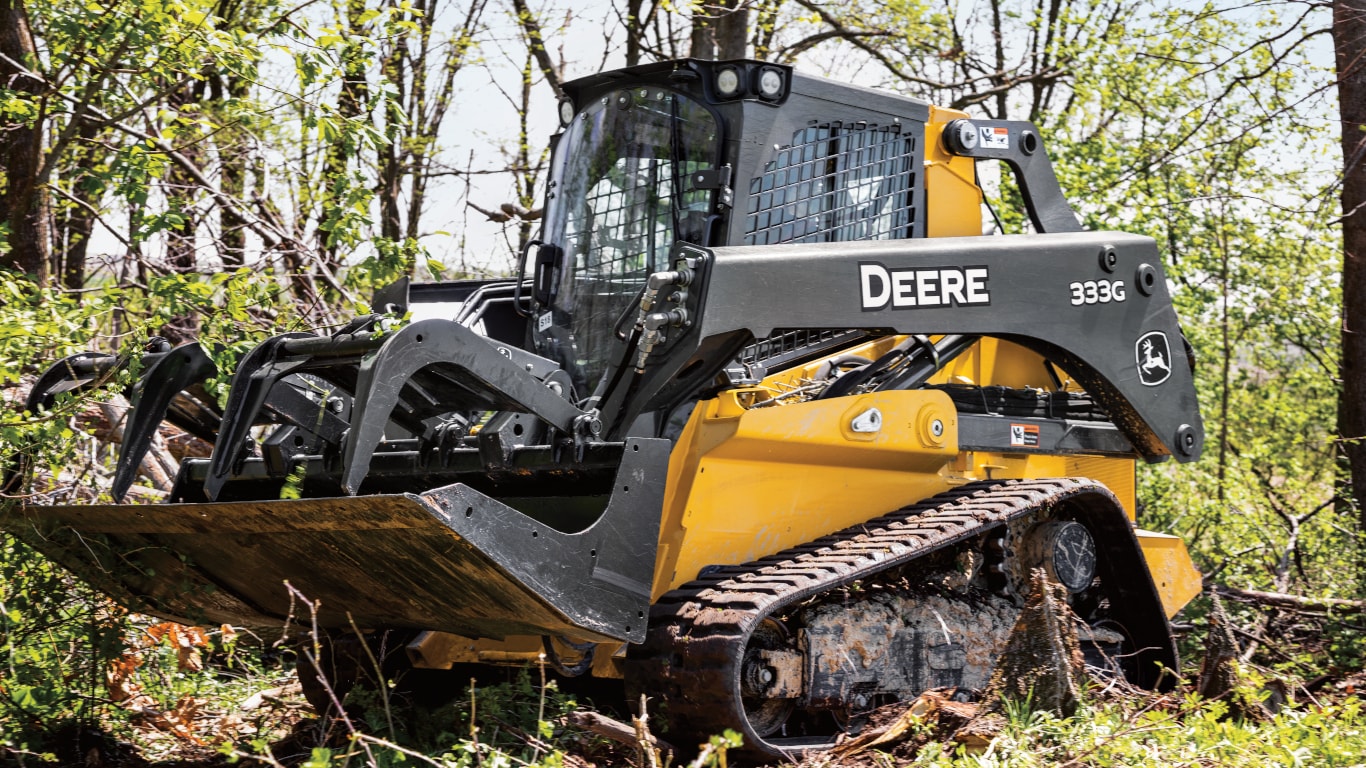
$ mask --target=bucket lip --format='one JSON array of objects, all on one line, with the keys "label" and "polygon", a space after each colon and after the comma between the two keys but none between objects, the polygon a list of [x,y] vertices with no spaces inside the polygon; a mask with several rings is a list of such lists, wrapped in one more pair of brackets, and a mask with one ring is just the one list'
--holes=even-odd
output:
[{"label": "bucket lip", "polygon": [[663,483],[639,482],[642,477],[664,477],[673,445],[669,440],[630,438],[617,469],[612,493],[598,519],[574,533],[559,530],[465,484],[457,483],[417,493],[175,504],[23,506],[0,511],[0,525],[133,610],[187,623],[214,622],[260,626],[307,619],[295,594],[320,602],[318,626],[406,627],[444,631],[471,637],[560,634],[598,640],[639,642],[644,635],[655,565],[664,492]]}]

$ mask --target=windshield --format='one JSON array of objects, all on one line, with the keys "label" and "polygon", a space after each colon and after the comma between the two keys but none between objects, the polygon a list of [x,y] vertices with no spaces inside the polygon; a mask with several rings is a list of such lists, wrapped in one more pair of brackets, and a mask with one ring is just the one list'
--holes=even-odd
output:
[{"label": "windshield", "polygon": [[711,191],[693,189],[688,174],[717,167],[720,144],[716,119],[701,104],[665,88],[636,88],[611,93],[579,112],[560,139],[543,240],[564,252],[563,270],[549,317],[538,318],[533,332],[539,353],[560,362],[570,373],[580,397],[590,393],[619,344],[612,330],[651,272],[668,269],[668,252],[677,239],[703,245],[711,206]]}]

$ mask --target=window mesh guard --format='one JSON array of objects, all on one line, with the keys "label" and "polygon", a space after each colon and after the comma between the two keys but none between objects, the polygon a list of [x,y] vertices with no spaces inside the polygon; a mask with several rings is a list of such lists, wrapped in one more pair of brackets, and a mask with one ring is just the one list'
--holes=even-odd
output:
[{"label": "window mesh guard", "polygon": [[916,214],[916,138],[901,134],[899,126],[844,125],[834,122],[796,130],[791,146],[779,148],[761,176],[751,179],[747,204],[745,244],[752,245],[892,239],[911,237]]}]

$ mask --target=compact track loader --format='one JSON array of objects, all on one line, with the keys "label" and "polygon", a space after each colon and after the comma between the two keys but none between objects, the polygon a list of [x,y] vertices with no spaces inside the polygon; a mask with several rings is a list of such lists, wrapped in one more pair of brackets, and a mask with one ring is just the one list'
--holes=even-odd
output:
[{"label": "compact track loader", "polygon": [[[1035,568],[1066,587],[1091,663],[1151,687],[1177,662],[1168,620],[1200,587],[1180,540],[1135,529],[1135,461],[1196,460],[1204,438],[1186,347],[1152,238],[1083,228],[1062,194],[1040,134],[1029,122],[979,120],[909,98],[800,75],[787,66],[755,61],[682,60],[607,72],[565,84],[542,228],[512,279],[393,285],[375,298],[374,311],[330,335],[287,333],[262,343],[238,363],[225,404],[204,394],[215,365],[196,343],[146,352],[117,466],[115,502],[127,492],[163,420],[214,443],[211,458],[184,460],[169,503],[26,507],[5,516],[3,526],[132,608],[176,621],[276,625],[302,610],[287,588],[319,602],[318,625],[339,630],[405,630],[407,663],[416,669],[545,660],[562,674],[624,679],[628,690],[649,693],[677,741],[735,728],[751,751],[771,758],[824,747],[868,709],[937,686],[982,689]],[[976,162],[1002,160],[1013,174],[1033,233],[984,236]],[[33,389],[31,410],[107,377],[120,359],[89,353],[59,362]]]}]

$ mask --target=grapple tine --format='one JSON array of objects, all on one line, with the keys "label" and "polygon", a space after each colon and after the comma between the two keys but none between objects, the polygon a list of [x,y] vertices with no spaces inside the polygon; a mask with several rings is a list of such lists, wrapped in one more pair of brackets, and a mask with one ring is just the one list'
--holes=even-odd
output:
[{"label": "grapple tine", "polygon": [[437,318],[410,324],[386,338],[381,348],[361,362],[357,383],[351,429],[344,454],[342,484],[347,494],[355,495],[368,471],[372,454],[383,439],[390,416],[411,379],[425,368],[436,366],[453,374],[452,382],[458,385],[441,390],[448,396],[431,402],[432,410],[495,410],[531,413],[562,432],[571,432],[574,420],[584,412],[546,387],[537,377],[511,359],[512,351],[502,352],[484,338],[458,323]]},{"label": "grapple tine", "polygon": [[[69,392],[77,392],[91,388],[108,379],[127,363],[127,358],[101,353],[83,352],[61,359],[48,368],[37,380],[27,396],[24,407],[28,413],[34,414],[51,409],[58,394]],[[23,452],[17,452],[0,467],[0,494],[8,495],[20,493],[29,473],[29,462]]]},{"label": "grapple tine", "polygon": [[198,343],[190,342],[179,346],[166,353],[149,366],[138,385],[133,405],[128,415],[112,488],[114,501],[121,501],[136,478],[140,464],[150,447],[153,437],[177,395],[193,385],[204,381],[216,372],[216,367],[212,360]]},{"label": "grapple tine", "polygon": [[292,332],[273,337],[256,346],[241,360],[233,377],[218,439],[215,443],[203,491],[210,500],[214,500],[231,474],[245,447],[246,440],[272,388],[277,380],[305,364],[306,360],[277,361],[278,350],[285,342],[296,339],[314,338],[311,334]]},{"label": "grapple tine", "polygon": [[128,363],[127,358],[102,353],[84,352],[63,358],[47,369],[39,378],[30,391],[25,403],[25,409],[31,413],[50,409],[55,402],[55,395],[67,392],[76,392],[96,386],[99,381],[106,380]]}]

